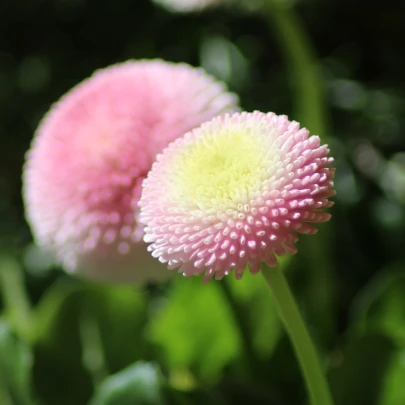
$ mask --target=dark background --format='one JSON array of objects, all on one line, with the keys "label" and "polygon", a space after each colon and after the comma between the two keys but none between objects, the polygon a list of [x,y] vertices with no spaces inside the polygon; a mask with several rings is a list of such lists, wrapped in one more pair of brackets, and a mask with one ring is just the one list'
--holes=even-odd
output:
[{"label": "dark background", "polygon": [[[405,178],[405,42],[403,33],[405,24],[405,1],[332,0],[301,0],[292,10],[302,22],[316,52],[320,71],[319,82],[325,91],[327,134],[321,134],[330,145],[337,166],[335,206],[331,223],[323,226],[314,243],[326,251],[329,272],[326,282],[322,269],[307,270],[317,264],[316,250],[299,253],[293,262],[290,279],[329,368],[331,381],[338,405],[401,405],[405,403],[405,392],[396,381],[405,378],[405,366],[398,360],[405,349]],[[239,94],[243,109],[270,111],[296,118],[294,88],[275,28],[264,12],[247,12],[234,8],[211,10],[198,14],[172,14],[147,0],[33,0],[21,1],[1,0],[0,5],[0,254],[20,267],[25,275],[25,283],[32,302],[38,303],[57,282],[68,280],[59,269],[50,269],[44,264],[32,264],[32,238],[24,217],[21,195],[21,174],[24,157],[40,119],[54,101],[96,69],[129,59],[156,58],[202,66],[227,83],[231,90]],[[305,398],[300,375],[287,339],[281,336],[270,354],[255,365],[255,372],[246,372],[239,357],[218,368],[222,372],[210,380],[198,369],[198,360],[189,368],[207,392],[220,392],[223,403],[237,403],[237,398],[257,403],[292,404],[304,403]],[[85,404],[93,390],[89,376],[75,363],[68,366],[35,343],[31,346],[34,362],[33,397],[45,404]],[[127,347],[112,353],[113,373],[137,359],[153,360],[161,366],[165,375],[173,364],[158,350],[148,348],[123,361]],[[137,292],[153,302],[170,293],[171,286]],[[72,358],[75,348],[66,345],[54,350]],[[190,399],[204,403],[204,393],[191,390]],[[231,64],[215,63],[215,55],[229,55]],[[63,334],[55,322],[63,315],[57,314],[51,332]],[[322,291],[329,291],[328,306],[322,305]],[[72,378],[76,387],[70,391],[66,378]],[[77,312],[69,309],[69,322],[74,320]],[[330,241],[329,247],[323,246],[326,233]]]}]

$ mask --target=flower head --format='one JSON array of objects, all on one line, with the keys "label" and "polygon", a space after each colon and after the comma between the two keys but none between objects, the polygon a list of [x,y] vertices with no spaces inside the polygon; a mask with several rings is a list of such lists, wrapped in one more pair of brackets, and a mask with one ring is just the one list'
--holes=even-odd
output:
[{"label": "flower head", "polygon": [[150,257],[142,240],[144,227],[138,221],[139,212],[138,203],[142,182],[159,152],[177,137],[217,115],[235,109],[236,97],[226,92],[225,88],[201,70],[186,65],[155,61],[130,61],[100,70],[71,90],[52,107],[40,124],[27,157],[23,178],[26,215],[38,244],[53,253],[68,271],[99,279],[120,282],[131,281],[140,282],[168,277],[166,270]]},{"label": "flower head", "polygon": [[232,0],[154,0],[155,2],[160,4],[169,10],[177,12],[187,12],[198,11],[214,6],[225,4],[229,4]]},{"label": "flower head", "polygon": [[170,269],[178,268],[186,276],[205,274],[205,282],[213,277],[220,279],[234,270],[237,278],[241,278],[247,265],[252,273],[259,272],[261,261],[271,266],[277,265],[277,256],[296,252],[297,233],[314,234],[317,230],[311,223],[329,221],[330,214],[320,211],[334,204],[327,199],[335,194],[333,184],[334,169],[328,167],[334,159],[327,157],[329,151],[326,145],[320,146],[320,139],[316,136],[309,137],[309,131],[283,116],[254,112],[229,115],[215,118],[170,144],[157,159],[143,184],[140,221],[146,224],[144,241],[150,243],[149,251]]}]

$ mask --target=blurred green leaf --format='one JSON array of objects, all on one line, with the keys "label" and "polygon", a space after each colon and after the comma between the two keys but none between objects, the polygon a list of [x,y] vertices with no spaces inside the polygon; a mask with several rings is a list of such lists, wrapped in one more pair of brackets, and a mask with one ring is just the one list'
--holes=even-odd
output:
[{"label": "blurred green leaf", "polygon": [[378,405],[403,405],[405,402],[405,350],[398,350],[392,358],[389,364],[385,375],[380,397]]},{"label": "blurred green leaf", "polygon": [[[376,395],[378,405],[401,405],[405,403],[405,386],[403,382],[405,378],[405,297],[405,275],[403,271],[405,263],[399,262],[385,268],[364,287],[356,298],[354,306],[354,320],[356,329],[364,336],[374,333],[379,333],[383,335],[393,343],[394,347],[385,367],[381,369],[381,380],[378,384],[380,395]],[[376,351],[381,352],[382,347],[375,347]],[[375,368],[375,364],[370,359],[370,363]]]},{"label": "blurred green leaf", "polygon": [[236,299],[241,303],[241,307],[248,321],[247,327],[249,328],[254,350],[256,355],[262,358],[269,358],[273,351],[283,332],[282,326],[276,309],[275,304],[268,287],[261,275],[253,275],[246,270],[242,280],[237,280],[233,277],[229,277],[226,281],[228,280]]},{"label": "blurred green leaf", "polygon": [[392,338],[399,347],[405,347],[405,274],[402,273],[405,267],[405,263],[400,263],[384,270],[363,289],[357,298],[354,306],[355,310],[355,316],[358,326],[363,333],[367,333],[373,331],[383,333]]},{"label": "blurred green leaf", "polygon": [[145,319],[146,304],[144,296],[136,289],[131,287],[111,287],[92,285],[77,281],[56,283],[49,289],[36,308],[34,321],[36,333],[33,339],[35,343],[35,379],[39,395],[51,404],[65,405],[86,403],[92,392],[94,383],[96,385],[109,373],[120,369],[139,359],[144,357],[147,344],[141,333]]},{"label": "blurred green leaf", "polygon": [[163,380],[157,367],[151,364],[143,362],[139,362],[131,366],[108,378],[104,381],[91,401],[88,405],[163,405],[166,403],[163,396],[162,389]]},{"label": "blurred green leaf", "polygon": [[202,286],[200,278],[185,278],[179,277],[174,280],[170,294],[148,327],[150,339],[160,347],[169,366],[175,369],[190,369],[198,376],[206,380],[213,381],[217,379],[224,367],[237,358],[240,352],[241,344],[239,333],[234,321],[227,301],[221,292],[220,287],[215,280]]},{"label": "blurred green leaf", "polygon": [[34,373],[34,382],[39,396],[44,403],[48,404],[69,405],[73,403],[79,405],[86,404],[92,393],[92,383],[91,376],[84,366],[82,359],[82,350],[79,327],[79,315],[82,310],[82,297],[86,295],[84,286],[78,283],[67,283],[61,282],[53,285],[45,294],[39,303],[34,314],[34,326],[35,336],[33,336],[35,354]]},{"label": "blurred green leaf", "polygon": [[381,387],[383,383],[385,373],[389,366],[390,361],[395,349],[391,341],[385,336],[375,334],[371,334],[357,338],[351,339],[344,348],[335,355],[339,361],[340,365],[331,371],[329,376],[332,392],[336,405],[374,405],[378,404],[378,399]]},{"label": "blurred green leaf", "polygon": [[236,45],[223,36],[217,36],[207,35],[203,41],[200,51],[201,66],[209,73],[228,84],[236,90],[244,88],[248,82],[249,74],[250,62]]},{"label": "blurred green leaf", "polygon": [[0,254],[0,292],[1,292],[5,308],[5,314],[7,317],[13,330],[17,334],[24,339],[27,338],[30,332],[31,322],[30,304],[25,285],[24,274],[23,270],[17,260],[12,255],[6,254]]},{"label": "blurred green leaf", "polygon": [[28,405],[33,403],[31,396],[31,380],[32,358],[30,348],[22,342],[17,340],[12,334],[9,326],[5,320],[0,319],[0,403],[3,405]]},{"label": "blurred green leaf", "polygon": [[147,298],[137,287],[115,286],[99,288],[89,303],[89,310],[98,324],[100,336],[106,363],[109,371],[113,373],[127,366],[137,360],[149,356],[150,346],[144,335],[144,327],[147,321]]}]

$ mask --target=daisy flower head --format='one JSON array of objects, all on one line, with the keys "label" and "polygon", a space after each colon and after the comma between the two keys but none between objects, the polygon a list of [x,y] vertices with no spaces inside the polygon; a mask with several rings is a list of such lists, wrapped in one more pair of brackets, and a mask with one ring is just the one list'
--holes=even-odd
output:
[{"label": "daisy flower head", "polygon": [[154,2],[161,5],[170,11],[179,12],[191,12],[200,11],[211,7],[229,4],[234,0],[154,0]]},{"label": "daisy flower head", "polygon": [[245,112],[215,118],[170,144],[157,159],[143,184],[140,220],[145,226],[145,242],[150,243],[149,249],[154,257],[167,264],[169,269],[178,269],[186,276],[205,274],[204,281],[222,278],[233,270],[237,279],[241,278],[247,266],[252,274],[259,272],[262,261],[273,267],[277,264],[277,256],[296,253],[297,233],[314,234],[317,230],[311,223],[327,222],[331,214],[322,211],[334,204],[327,199],[334,195],[333,185],[334,169],[329,167],[333,160],[326,145],[320,145],[319,136],[309,136],[309,131],[285,116],[278,116],[273,113]]},{"label": "daisy flower head", "polygon": [[27,218],[37,243],[45,250],[51,252],[67,271],[92,278],[115,282],[146,282],[167,278],[167,271],[149,256],[143,239],[143,227],[138,221],[141,185],[158,153],[177,137],[219,114],[236,110],[237,98],[226,91],[225,87],[203,71],[185,64],[176,64],[158,60],[127,61],[98,71],[71,90],[52,106],[39,125],[26,158],[23,176],[23,192]]}]

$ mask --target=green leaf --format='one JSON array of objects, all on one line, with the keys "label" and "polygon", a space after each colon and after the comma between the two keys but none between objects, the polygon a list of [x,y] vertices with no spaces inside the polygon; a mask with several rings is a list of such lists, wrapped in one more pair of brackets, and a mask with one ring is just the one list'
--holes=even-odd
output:
[{"label": "green leaf", "polygon": [[342,363],[340,367],[331,373],[337,404],[355,405],[402,405],[405,401],[405,391],[403,382],[405,378],[405,364],[404,360],[405,340],[405,277],[403,273],[404,263],[398,263],[385,268],[364,287],[357,297],[353,305],[353,327],[350,341],[344,350],[336,357],[341,357]]},{"label": "green leaf", "polygon": [[340,351],[336,353],[336,357],[340,365],[331,371],[329,376],[332,392],[336,405],[376,405],[383,385],[385,372],[388,369],[391,357],[395,351],[395,347],[387,337],[375,334],[370,334],[359,338],[351,339],[345,347]]},{"label": "green leaf", "polygon": [[36,333],[33,339],[35,346],[35,380],[38,392],[42,399],[50,404],[58,403],[58,405],[85,404],[91,396],[94,384],[96,385],[107,375],[144,357],[147,349],[142,333],[145,321],[146,303],[145,297],[134,287],[115,287],[99,286],[78,281],[64,280],[53,285],[42,299],[36,309],[34,320]]},{"label": "green leaf", "polygon": [[383,333],[393,339],[396,344],[400,347],[405,347],[405,275],[402,271],[405,267],[404,262],[383,271],[366,286],[359,295],[356,300],[355,309],[355,320],[358,324],[358,328],[364,333],[372,331]]},{"label": "green leaf", "polygon": [[82,298],[85,294],[85,287],[79,283],[57,282],[48,290],[35,309],[33,322],[35,334],[33,337],[35,361],[34,366],[34,382],[38,395],[45,404],[69,405],[73,403],[79,405],[86,404],[92,393],[92,383],[91,376],[84,366],[82,359],[82,348],[79,327],[79,315],[82,310]]},{"label": "green leaf", "polygon": [[386,371],[379,401],[377,405],[400,405],[405,404],[405,383],[404,385],[405,377],[405,350],[398,350],[392,358],[388,366]]},{"label": "green leaf", "polygon": [[92,316],[98,327],[100,339],[106,362],[109,372],[113,373],[131,364],[135,361],[150,356],[151,348],[144,335],[144,330],[147,320],[147,297],[138,288],[130,286],[115,286],[109,287],[98,288],[89,302],[88,313]]},{"label": "green leaf", "polygon": [[162,303],[161,309],[152,320],[148,328],[150,339],[160,347],[169,368],[180,370],[189,369],[199,377],[208,381],[216,380],[225,366],[238,357],[241,346],[240,337],[227,301],[222,293],[218,282],[213,281],[202,286],[200,278],[188,278],[178,277],[174,281],[169,295],[166,302]]},{"label": "green leaf", "polygon": [[12,328],[18,335],[24,339],[29,338],[31,322],[30,304],[25,287],[24,272],[18,262],[13,256],[5,254],[0,254],[0,288],[5,309],[5,314]]},{"label": "green leaf", "polygon": [[248,327],[253,343],[255,354],[264,359],[270,357],[283,332],[281,323],[272,297],[269,289],[261,274],[253,275],[246,270],[242,280],[236,280],[233,276],[228,279],[231,289],[235,296],[235,299],[239,301],[248,323]]},{"label": "green leaf", "polygon": [[154,365],[143,362],[139,362],[109,377],[104,381],[88,405],[163,405],[166,403],[163,396],[162,389],[163,380],[157,367]]},{"label": "green leaf", "polygon": [[15,405],[29,405],[33,403],[31,396],[31,380],[32,358],[30,348],[25,344],[15,338],[11,332],[10,328],[5,320],[0,319],[0,403],[6,405],[6,404]]}]

